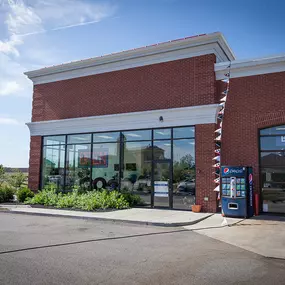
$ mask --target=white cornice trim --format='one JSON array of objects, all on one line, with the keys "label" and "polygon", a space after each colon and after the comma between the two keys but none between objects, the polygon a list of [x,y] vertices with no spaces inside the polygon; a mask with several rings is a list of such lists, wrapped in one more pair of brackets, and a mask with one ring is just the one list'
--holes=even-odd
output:
[{"label": "white cornice trim", "polygon": [[[154,128],[191,125],[214,123],[216,123],[217,113],[220,108],[218,104],[212,104],[208,105],[204,105],[181,108],[164,109],[158,110],[139,112],[87,117],[58,120],[35,122],[31,122],[26,124],[29,128],[31,136],[38,136],[64,134],[112,131],[133,129]],[[160,122],[159,117],[163,115],[163,122]]]},{"label": "white cornice trim", "polygon": [[120,70],[165,62],[213,53],[217,58],[217,62],[221,62],[235,59],[234,55],[222,34],[218,32],[210,34],[168,42],[137,49],[125,51],[117,53],[59,65],[28,72],[24,73],[33,81],[34,84],[39,84],[63,80],[85,76]]},{"label": "white cornice trim", "polygon": [[[285,71],[285,54],[271,57],[254,59],[244,60],[238,60],[232,61],[231,66],[231,78],[235,78],[242,77],[258,75]],[[223,79],[226,72],[228,72],[227,66],[229,65],[229,62],[224,62],[222,63],[216,63],[215,66],[216,79],[219,80]]]}]

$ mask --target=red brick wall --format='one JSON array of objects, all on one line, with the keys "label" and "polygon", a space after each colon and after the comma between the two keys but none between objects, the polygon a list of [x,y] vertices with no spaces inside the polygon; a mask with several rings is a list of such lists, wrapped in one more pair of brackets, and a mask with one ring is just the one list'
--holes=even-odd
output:
[{"label": "red brick wall", "polygon": [[28,185],[31,190],[36,191],[39,189],[40,181],[40,171],[41,151],[41,145],[42,143],[41,136],[33,136],[31,138],[30,145],[30,149],[29,170],[29,178]]},{"label": "red brick wall", "polygon": [[227,165],[244,165],[253,167],[255,191],[260,192],[259,169],[259,153],[258,149],[259,143],[259,138],[258,129],[270,127],[276,125],[285,124],[285,72],[276,73],[245,77],[241,78],[233,78],[230,82],[230,91],[228,97],[223,125],[222,160],[222,164]]},{"label": "red brick wall", "polygon": [[[195,146],[196,150],[196,186],[196,204],[202,205],[202,212],[217,212],[217,192],[213,191],[216,186],[214,182],[215,176],[214,174],[213,161],[215,146],[214,142],[216,125],[214,124],[207,124],[203,125],[197,125],[195,131],[195,138],[196,142]],[[207,196],[208,201],[203,200]]]},{"label": "red brick wall", "polygon": [[39,121],[91,116],[170,108],[208,104],[215,103],[215,76],[214,72],[215,54],[202,56],[129,69],[107,73],[49,83],[34,86],[32,121]]},{"label": "red brick wall", "polygon": [[[34,86],[32,121],[40,121],[100,115],[170,108],[174,108],[216,103],[217,99],[215,74],[214,72],[215,54],[203,56],[119,71],[38,85]],[[214,124],[198,125],[196,129],[196,142],[197,188],[197,202],[203,206],[203,211],[216,212],[216,195],[213,191],[215,185],[213,179],[212,159],[214,154]],[[29,186],[35,191],[39,188],[40,155],[41,143],[40,137],[33,137],[31,142]],[[204,197],[208,197],[209,201],[204,201]]]}]

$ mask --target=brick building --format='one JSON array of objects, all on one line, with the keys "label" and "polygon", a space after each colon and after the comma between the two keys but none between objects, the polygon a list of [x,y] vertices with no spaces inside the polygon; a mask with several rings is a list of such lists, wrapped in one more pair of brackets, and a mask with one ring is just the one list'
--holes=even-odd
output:
[{"label": "brick building", "polygon": [[253,166],[255,192],[262,194],[260,206],[264,211],[275,212],[285,212],[285,125],[285,60],[284,56],[251,60],[236,60],[230,48],[221,33],[212,33],[168,42],[141,48],[27,72],[26,74],[34,83],[32,119],[28,125],[31,133],[29,183],[30,189],[37,190],[51,183],[65,191],[81,188],[92,189],[108,188],[132,191],[138,194],[144,199],[146,206],[155,207],[168,207],[176,209],[191,209],[192,203],[201,204],[203,211],[218,212],[217,192],[212,191],[215,187],[213,168],[213,160],[215,148],[215,134],[220,95],[224,87],[221,81],[227,71],[227,67],[231,61],[231,86],[226,106],[223,124],[221,165]]}]

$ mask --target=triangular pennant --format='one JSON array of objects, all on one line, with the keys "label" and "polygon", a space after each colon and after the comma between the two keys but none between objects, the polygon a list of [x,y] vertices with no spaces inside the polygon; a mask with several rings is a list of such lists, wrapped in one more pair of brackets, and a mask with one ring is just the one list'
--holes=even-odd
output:
[{"label": "triangular pennant", "polygon": [[231,67],[231,63],[230,63],[227,68],[228,69],[232,68]]},{"label": "triangular pennant", "polygon": [[217,137],[214,139],[217,141],[221,141],[221,135]]},{"label": "triangular pennant", "polygon": [[219,125],[220,127],[221,129],[222,127],[222,120]]},{"label": "triangular pennant", "polygon": [[215,157],[214,156],[213,160],[220,161],[220,156],[219,155]]},{"label": "triangular pennant", "polygon": [[225,106],[225,102],[223,102],[219,104],[219,106],[224,107]]},{"label": "triangular pennant", "polygon": [[227,98],[227,96],[225,96],[219,100],[221,101],[219,102],[226,102]]},{"label": "triangular pennant", "polygon": [[[215,176],[220,176],[220,173],[218,172],[213,172],[213,174],[217,175]],[[218,168],[217,167],[217,169],[218,169]]]},{"label": "triangular pennant", "polygon": [[218,192],[218,195],[217,200],[220,200],[220,192]]},{"label": "triangular pennant", "polygon": [[216,186],[216,188],[212,191],[220,192],[220,185]]},{"label": "triangular pennant", "polygon": [[221,142],[216,141],[216,145],[219,149],[221,146]]},{"label": "triangular pennant", "polygon": [[219,177],[215,179],[214,180],[215,183],[220,183],[220,178]]},{"label": "triangular pennant", "polygon": [[217,163],[213,165],[213,167],[218,168],[220,168],[220,163]]},{"label": "triangular pennant", "polygon": [[215,153],[218,154],[220,154],[220,149],[215,149]]},{"label": "triangular pennant", "polygon": [[229,78],[224,78],[226,79],[222,79],[221,81],[228,84],[229,82]]},{"label": "triangular pennant", "polygon": [[220,128],[215,131],[215,132],[220,134],[221,132],[221,128]]},{"label": "triangular pennant", "polygon": [[228,72],[224,74],[224,76],[229,77],[230,77],[230,72]]},{"label": "triangular pennant", "polygon": [[227,89],[220,94],[224,95],[227,95],[228,93],[228,89]]}]

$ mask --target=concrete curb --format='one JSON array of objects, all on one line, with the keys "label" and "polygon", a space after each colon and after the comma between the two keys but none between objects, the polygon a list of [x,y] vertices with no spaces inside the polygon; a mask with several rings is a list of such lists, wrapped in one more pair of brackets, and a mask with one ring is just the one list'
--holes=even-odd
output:
[{"label": "concrete curb", "polygon": [[110,218],[83,216],[75,216],[64,214],[58,214],[40,213],[30,212],[20,211],[16,211],[10,210],[6,208],[2,208],[1,213],[17,214],[21,214],[37,216],[59,217],[65,218],[80,219],[84,219],[102,221],[116,223],[125,223],[141,225],[161,226],[162,227],[179,227],[191,225],[198,223],[210,217],[211,215],[203,217],[194,221],[184,222],[165,223],[161,222],[137,221],[133,220],[117,219]]}]

